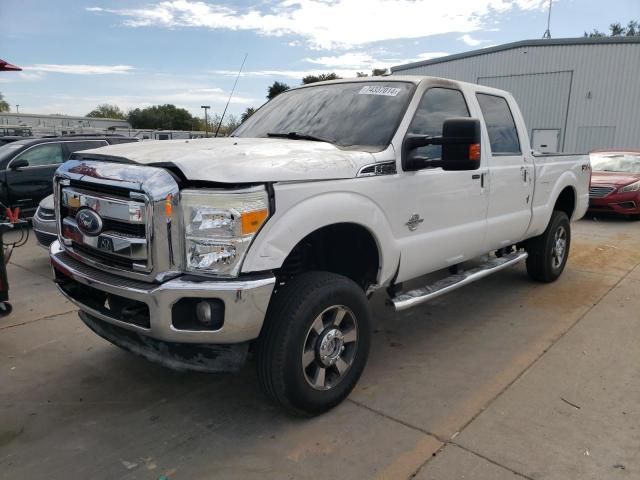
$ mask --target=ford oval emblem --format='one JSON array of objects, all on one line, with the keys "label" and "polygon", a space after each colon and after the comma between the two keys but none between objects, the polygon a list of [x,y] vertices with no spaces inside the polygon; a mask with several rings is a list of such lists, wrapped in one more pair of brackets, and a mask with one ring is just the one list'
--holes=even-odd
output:
[{"label": "ford oval emblem", "polygon": [[75,218],[80,231],[89,236],[96,236],[102,231],[103,225],[102,219],[97,212],[89,208],[85,208],[78,211]]}]

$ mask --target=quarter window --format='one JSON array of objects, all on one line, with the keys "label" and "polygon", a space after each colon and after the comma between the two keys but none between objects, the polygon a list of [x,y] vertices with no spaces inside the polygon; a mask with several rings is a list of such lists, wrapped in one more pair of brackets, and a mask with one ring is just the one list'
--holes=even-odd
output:
[{"label": "quarter window", "polygon": [[42,166],[60,164],[64,162],[62,147],[60,143],[48,143],[46,144],[39,145],[30,149],[17,157],[14,161],[18,159],[25,160],[27,161],[30,167],[37,166]]},{"label": "quarter window", "polygon": [[108,145],[106,141],[99,140],[97,141],[87,141],[69,142],[66,147],[69,149],[69,153],[85,150],[97,148]]},{"label": "quarter window", "polygon": [[[408,132],[412,134],[435,136],[441,136],[444,122],[446,119],[454,117],[470,117],[469,111],[463,95],[461,91],[444,88],[430,88],[423,96],[409,128]],[[429,160],[437,160],[441,159],[442,145],[430,145],[417,149],[418,155]]]},{"label": "quarter window", "polygon": [[486,125],[490,142],[491,149],[493,154],[510,155],[517,155],[521,153],[520,145],[517,131],[511,111],[505,98],[487,94],[478,93],[477,97]]}]

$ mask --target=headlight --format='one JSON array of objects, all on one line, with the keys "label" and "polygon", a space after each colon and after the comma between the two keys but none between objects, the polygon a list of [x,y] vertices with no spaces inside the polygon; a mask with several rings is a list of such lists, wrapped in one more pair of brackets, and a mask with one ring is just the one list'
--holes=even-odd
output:
[{"label": "headlight", "polygon": [[640,190],[640,181],[625,186],[618,189],[618,193],[622,193],[633,192]]},{"label": "headlight", "polygon": [[181,199],[185,229],[185,251],[187,271],[230,276],[237,276],[242,262],[252,238],[269,216],[267,192],[263,186],[238,191],[182,190]]}]

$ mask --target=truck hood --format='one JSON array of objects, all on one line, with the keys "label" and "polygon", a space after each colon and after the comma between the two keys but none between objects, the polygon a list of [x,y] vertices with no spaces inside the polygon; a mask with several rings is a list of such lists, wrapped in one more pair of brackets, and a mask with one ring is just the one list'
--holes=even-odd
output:
[{"label": "truck hood", "polygon": [[179,168],[187,179],[210,181],[225,183],[250,183],[257,182],[344,179],[355,177],[360,168],[375,161],[373,155],[367,152],[342,150],[332,144],[314,141],[262,138],[235,138],[222,138],[158,141],[147,141],[114,145],[80,152],[74,157],[97,157],[125,159],[138,164],[151,165],[172,164]]},{"label": "truck hood", "polygon": [[640,180],[640,174],[621,172],[614,172],[592,171],[591,184],[594,185],[608,185],[620,187],[633,183]]}]

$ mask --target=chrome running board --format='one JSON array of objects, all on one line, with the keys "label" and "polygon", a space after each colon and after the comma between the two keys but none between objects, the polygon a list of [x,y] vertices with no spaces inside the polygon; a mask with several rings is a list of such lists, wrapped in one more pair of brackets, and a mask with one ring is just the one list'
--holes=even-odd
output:
[{"label": "chrome running board", "polygon": [[504,256],[493,258],[487,262],[477,267],[447,277],[439,280],[430,285],[399,294],[391,299],[395,311],[399,311],[407,309],[426,302],[483,278],[518,263],[527,258],[528,254],[525,252],[515,252]]}]

